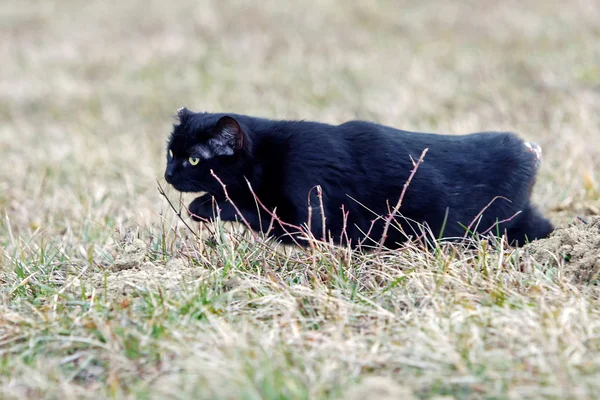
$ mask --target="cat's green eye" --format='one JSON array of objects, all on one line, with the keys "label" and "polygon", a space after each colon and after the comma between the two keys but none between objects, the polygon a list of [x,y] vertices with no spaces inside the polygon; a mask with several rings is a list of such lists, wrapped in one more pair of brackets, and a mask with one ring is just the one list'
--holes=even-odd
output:
[{"label": "cat's green eye", "polygon": [[197,165],[199,163],[200,159],[196,157],[190,157],[189,160],[190,164],[193,166]]},{"label": "cat's green eye", "polygon": [[172,150],[169,150],[169,155],[171,159],[173,158],[173,154]]}]

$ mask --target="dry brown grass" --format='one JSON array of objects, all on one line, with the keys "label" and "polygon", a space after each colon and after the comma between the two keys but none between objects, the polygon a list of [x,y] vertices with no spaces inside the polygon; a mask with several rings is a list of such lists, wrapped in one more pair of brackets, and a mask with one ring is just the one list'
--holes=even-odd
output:
[{"label": "dry brown grass", "polygon": [[[539,265],[504,247],[494,252],[481,243],[473,252],[449,246],[433,254],[414,248],[389,254],[363,255],[331,250],[286,255],[256,243],[221,244],[213,249],[184,229],[155,188],[164,167],[164,145],[175,110],[182,105],[194,110],[232,111],[276,118],[298,118],[337,122],[360,117],[411,130],[458,133],[481,130],[514,130],[543,146],[545,159],[535,193],[536,201],[561,225],[577,215],[597,214],[600,206],[600,6],[596,0],[466,1],[191,1],[128,0],[124,2],[3,0],[0,4],[0,269],[0,396],[4,398],[360,398],[362,392],[400,393],[426,399],[444,394],[456,398],[594,398],[600,391],[600,307],[596,285],[573,283],[564,273],[562,262]],[[146,246],[132,275],[120,275],[109,268],[135,237]]]}]

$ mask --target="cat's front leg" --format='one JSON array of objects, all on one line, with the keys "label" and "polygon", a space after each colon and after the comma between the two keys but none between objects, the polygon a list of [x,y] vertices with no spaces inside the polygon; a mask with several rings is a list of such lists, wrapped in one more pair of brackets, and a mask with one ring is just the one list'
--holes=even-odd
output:
[{"label": "cat's front leg", "polygon": [[195,199],[189,204],[188,209],[191,218],[196,221],[200,221],[213,220],[215,215],[219,212],[219,205],[213,200],[213,196],[209,194],[205,194]]},{"label": "cat's front leg", "polygon": [[[200,221],[213,220],[215,215],[219,215],[222,221],[242,221],[235,208],[231,203],[224,199],[217,200],[216,197],[213,201],[213,196],[209,194],[206,194],[197,198],[191,202],[188,208],[191,217],[196,221]],[[253,213],[243,212],[245,220],[254,228],[254,220]]]}]

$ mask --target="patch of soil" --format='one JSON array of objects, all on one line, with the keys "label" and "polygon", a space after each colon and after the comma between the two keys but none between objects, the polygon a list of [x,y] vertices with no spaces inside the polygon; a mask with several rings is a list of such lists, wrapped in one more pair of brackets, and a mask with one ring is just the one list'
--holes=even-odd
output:
[{"label": "patch of soil", "polygon": [[581,220],[573,221],[566,227],[556,229],[548,238],[534,241],[523,247],[524,253],[533,258],[535,262],[548,265],[563,265],[565,275],[578,283],[596,283],[600,276],[600,216],[588,216]]},{"label": "patch of soil", "polygon": [[131,244],[126,246],[123,253],[118,255],[114,263],[111,267],[111,271],[121,271],[140,267],[146,255],[147,247],[145,243],[138,239],[135,239]]},{"label": "patch of soil", "polygon": [[577,216],[584,218],[600,215],[600,202],[592,200],[578,200],[571,198],[567,198],[562,202],[549,210],[547,216],[556,227],[564,227],[577,220]]},{"label": "patch of soil", "polygon": [[147,250],[145,243],[136,239],[133,243],[125,247],[124,251],[119,255],[112,266],[104,271],[95,272],[85,277],[75,278],[70,282],[69,291],[81,295],[83,286],[88,297],[94,292],[94,297],[105,297],[109,300],[118,300],[129,296],[133,297],[147,290],[157,291],[159,287],[168,291],[179,291],[183,285],[201,279],[207,272],[201,268],[192,267],[182,259],[172,259],[166,265],[159,262],[153,262],[145,261]]}]

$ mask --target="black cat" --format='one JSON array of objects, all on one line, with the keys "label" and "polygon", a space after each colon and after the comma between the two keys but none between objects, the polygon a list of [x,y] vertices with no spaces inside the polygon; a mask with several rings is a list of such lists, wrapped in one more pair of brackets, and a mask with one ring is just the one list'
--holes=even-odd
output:
[{"label": "black cat", "polygon": [[[383,242],[387,248],[397,247],[410,236],[417,237],[428,231],[426,237],[461,238],[471,233],[505,233],[512,244],[523,244],[527,241],[546,237],[553,229],[551,223],[541,215],[529,201],[541,155],[541,149],[533,143],[527,143],[511,133],[487,132],[465,135],[443,135],[409,132],[363,121],[352,121],[337,125],[303,121],[277,121],[235,114],[195,113],[183,108],[178,111],[179,120],[169,138],[165,179],[177,190],[184,192],[208,192],[188,205],[195,220],[213,218],[213,196],[220,209],[221,219],[225,221],[241,220],[235,209],[226,199],[222,184],[226,186],[229,197],[254,231],[264,231],[270,226],[271,216],[262,207],[275,211],[281,223],[274,223],[268,233],[286,243],[307,243],[287,235],[300,233],[291,226],[309,226],[315,238],[322,239],[324,231],[320,205],[322,199],[327,236],[342,244],[369,246]],[[387,217],[396,204],[416,162],[427,147],[427,152],[407,188],[399,213],[382,241]],[[323,188],[320,200],[316,184]],[[310,201],[312,209],[310,222],[308,207]],[[258,205],[249,185],[262,206]]]}]

